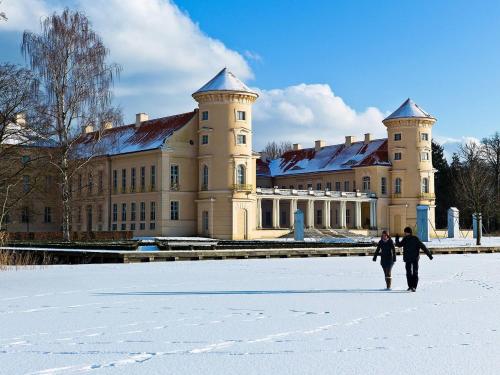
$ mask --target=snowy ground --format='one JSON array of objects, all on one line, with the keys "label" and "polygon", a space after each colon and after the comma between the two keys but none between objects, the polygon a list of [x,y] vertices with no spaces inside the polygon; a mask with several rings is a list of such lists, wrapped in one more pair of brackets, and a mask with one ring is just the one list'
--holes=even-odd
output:
[{"label": "snowy ground", "polygon": [[423,257],[421,263],[421,283],[417,293],[405,293],[403,264],[399,258],[394,270],[395,290],[388,292],[381,289],[384,282],[380,266],[368,257],[215,261],[114,265],[53,266],[48,268],[0,272],[0,371],[2,375],[15,374],[268,374],[498,374],[500,366],[500,254],[437,255],[432,262]]}]

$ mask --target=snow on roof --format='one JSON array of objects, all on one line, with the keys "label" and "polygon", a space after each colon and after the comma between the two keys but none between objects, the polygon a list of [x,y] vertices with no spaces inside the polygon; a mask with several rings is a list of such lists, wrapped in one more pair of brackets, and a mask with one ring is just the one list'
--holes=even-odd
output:
[{"label": "snow on roof", "polygon": [[228,71],[227,68],[223,68],[218,74],[202,87],[193,94],[212,91],[229,91],[248,92],[252,92],[245,84],[236,77],[233,73]]},{"label": "snow on roof", "polygon": [[181,128],[185,125],[194,117],[196,111],[186,113],[144,121],[138,128],[133,124],[112,128],[104,131],[101,135],[101,139],[97,142],[96,138],[100,134],[95,132],[84,134],[79,138],[76,154],[81,155],[91,153],[101,155],[115,155],[150,150],[160,148],[169,137],[177,130]]},{"label": "snow on roof", "polygon": [[325,172],[349,170],[356,167],[375,165],[391,165],[388,158],[387,143],[387,139],[373,140],[366,144],[363,141],[355,142],[348,147],[342,144],[327,146],[318,151],[313,148],[287,151],[280,158],[272,160],[268,164],[270,176],[278,176]]},{"label": "snow on roof", "polygon": [[425,111],[420,107],[412,100],[409,97],[401,106],[383,121],[387,120],[401,118],[434,118],[430,114]]}]

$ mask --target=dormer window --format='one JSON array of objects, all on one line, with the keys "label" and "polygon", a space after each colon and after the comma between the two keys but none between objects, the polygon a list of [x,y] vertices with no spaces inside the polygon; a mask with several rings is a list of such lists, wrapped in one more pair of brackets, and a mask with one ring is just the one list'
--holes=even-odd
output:
[{"label": "dormer window", "polygon": [[244,111],[237,111],[237,120],[240,121],[245,121],[246,119],[246,112]]},{"label": "dormer window", "polygon": [[246,144],[246,135],[244,134],[238,134],[237,137],[237,144]]},{"label": "dormer window", "polygon": [[208,120],[208,111],[203,111],[202,114],[202,120],[204,121]]},{"label": "dormer window", "polygon": [[401,133],[395,133],[394,136],[394,141],[401,141],[402,137],[401,139]]}]

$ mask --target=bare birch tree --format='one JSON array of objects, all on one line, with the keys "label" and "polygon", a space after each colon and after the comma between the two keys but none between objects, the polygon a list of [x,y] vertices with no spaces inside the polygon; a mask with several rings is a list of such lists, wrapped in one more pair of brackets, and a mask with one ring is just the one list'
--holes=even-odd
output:
[{"label": "bare birch tree", "polygon": [[[70,185],[74,174],[89,162],[95,155],[99,154],[99,145],[105,122],[116,122],[122,120],[116,116],[118,112],[112,109],[112,96],[111,89],[114,80],[121,70],[117,64],[108,64],[106,60],[109,54],[99,35],[95,33],[85,15],[77,11],[66,9],[60,14],[55,13],[42,21],[40,34],[29,31],[24,31],[21,49],[31,68],[39,79],[46,110],[45,114],[49,121],[51,134],[58,151],[50,162],[58,171],[60,184],[62,207],[62,226],[64,240],[70,240],[72,214]],[[82,128],[91,130],[92,137],[82,137]]]},{"label": "bare birch tree", "polygon": [[281,155],[287,151],[292,150],[292,145],[290,142],[284,141],[280,143],[274,142],[276,141],[272,141],[267,143],[263,150],[261,151],[261,155],[263,159],[267,159],[272,160],[280,157]]},{"label": "bare birch tree", "polygon": [[495,229],[498,229],[500,222],[500,132],[496,132],[492,136],[483,138],[482,143],[483,147],[484,157],[489,169],[492,176],[495,190],[494,193],[493,206],[494,204],[494,223]]}]

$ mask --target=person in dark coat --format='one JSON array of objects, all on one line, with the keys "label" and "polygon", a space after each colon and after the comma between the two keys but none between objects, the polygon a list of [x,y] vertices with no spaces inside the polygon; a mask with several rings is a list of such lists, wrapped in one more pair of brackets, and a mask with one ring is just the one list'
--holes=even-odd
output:
[{"label": "person in dark coat", "polygon": [[431,253],[418,237],[413,235],[411,227],[406,227],[404,230],[404,238],[400,241],[398,236],[396,236],[396,246],[403,247],[403,261],[405,262],[407,282],[408,284],[408,291],[416,292],[419,278],[418,277],[419,260],[420,256],[420,250],[423,250],[432,261],[433,257]]},{"label": "person in dark coat", "polygon": [[394,262],[396,262],[396,252],[393,240],[390,237],[387,231],[383,231],[381,239],[378,243],[375,253],[373,257],[373,261],[376,261],[378,255],[380,254],[381,260],[381,265],[384,272],[387,290],[391,289],[391,285],[392,279],[391,273]]}]

